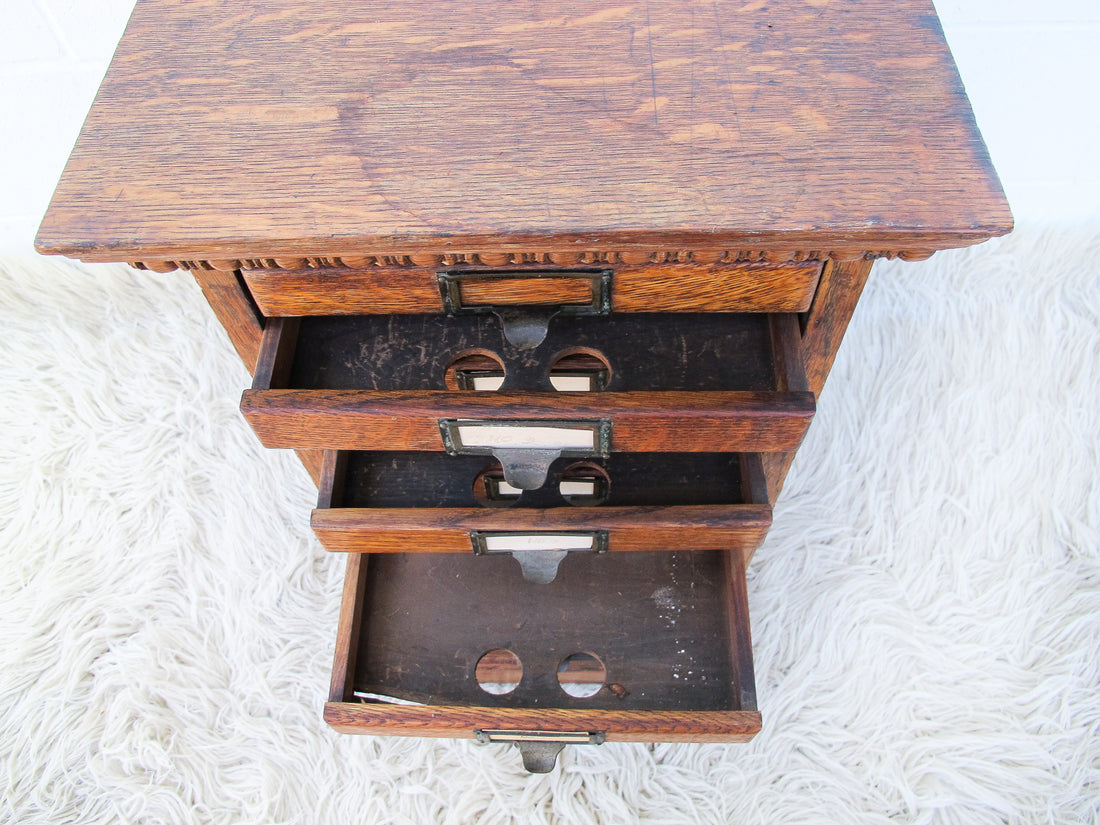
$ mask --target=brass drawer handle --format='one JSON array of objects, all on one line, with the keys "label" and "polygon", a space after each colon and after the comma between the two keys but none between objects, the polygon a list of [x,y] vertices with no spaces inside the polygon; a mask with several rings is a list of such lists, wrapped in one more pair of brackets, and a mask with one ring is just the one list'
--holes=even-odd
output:
[{"label": "brass drawer handle", "polygon": [[473,732],[477,741],[482,744],[511,742],[521,753],[525,769],[532,773],[550,773],[555,766],[557,756],[566,745],[590,744],[599,745],[604,743],[607,735],[603,732],[570,732],[507,730],[484,730],[478,729]]},{"label": "brass drawer handle", "polygon": [[580,270],[512,270],[498,271],[452,270],[436,273],[445,312],[450,315],[465,313],[493,313],[501,320],[505,338],[518,349],[534,349],[545,339],[549,322],[556,314],[589,315],[609,314],[611,307],[611,286],[613,269],[584,269]]}]

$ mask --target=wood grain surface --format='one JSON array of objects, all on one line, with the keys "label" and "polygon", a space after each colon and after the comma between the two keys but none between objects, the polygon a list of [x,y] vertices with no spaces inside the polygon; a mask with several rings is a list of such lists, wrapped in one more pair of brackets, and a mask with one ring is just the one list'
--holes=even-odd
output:
[{"label": "wood grain surface", "polygon": [[585,393],[402,391],[385,392],[348,390],[245,390],[240,408],[264,445],[275,448],[357,450],[405,449],[438,451],[444,449],[438,422],[442,419],[580,421],[609,419],[612,423],[612,450],[635,452],[763,452],[796,450],[814,414],[815,405],[812,393],[740,392],[617,392]]},{"label": "wood grain surface", "polygon": [[638,742],[677,742],[716,743],[749,741],[761,729],[761,713],[755,710],[731,711],[626,711],[600,710],[494,708],[451,706],[430,706],[420,707],[331,701],[325,704],[324,720],[340,733],[460,738],[473,736],[476,729],[536,730],[606,732],[607,741]]},{"label": "wood grain surface", "polygon": [[297,0],[140,0],[64,172],[37,239],[39,250],[95,260],[266,258],[378,254],[573,252],[596,250],[828,248],[838,245],[873,250],[931,250],[971,243],[1009,231],[1011,215],[975,123],[930,0],[812,0],[796,3],[596,0],[550,7],[528,0],[485,6],[456,0],[316,4]]},{"label": "wood grain surface", "polygon": [[352,698],[352,675],[355,671],[358,642],[362,629],[362,620],[364,609],[369,557],[359,554],[351,554],[347,557],[334,656],[334,662],[330,683],[329,700],[333,702],[343,702]]},{"label": "wood grain surface", "polygon": [[[372,557],[369,577],[349,558],[330,702],[325,709],[325,720],[340,732],[433,736],[470,736],[477,729],[605,732],[610,741],[744,741],[761,729],[756,705],[743,566],[737,552],[669,554],[622,554],[566,560],[553,587],[523,582],[510,558],[392,555]],[[522,681],[513,695],[488,695],[474,684],[475,665],[486,650],[505,637],[523,664]],[[554,668],[565,654],[591,648],[602,658],[608,682],[594,697],[575,698],[558,689]],[[348,685],[354,682],[355,690],[421,701],[422,705],[392,704],[377,699],[349,702]],[[344,651],[358,649],[356,664],[350,664]],[[517,602],[528,621],[516,625]],[[676,663],[693,662],[684,670]]]},{"label": "wood grain surface", "polygon": [[539,532],[545,533],[608,530],[608,551],[662,551],[735,549],[740,552],[755,550],[771,525],[771,508],[765,505],[706,505],[698,506],[640,507],[562,507],[549,509],[421,508],[386,509],[382,508],[314,509],[311,524],[322,544],[330,551],[361,553],[382,552],[472,552],[470,531]]},{"label": "wood grain surface", "polygon": [[[616,265],[611,286],[611,308],[615,311],[642,312],[803,312],[809,308],[823,263],[819,261],[781,263],[741,263],[716,267],[680,264],[640,266]],[[339,268],[282,270],[254,269],[242,274],[260,308],[267,316],[288,316],[441,312],[443,306],[436,278],[439,267],[383,268],[362,269]],[[522,290],[511,302],[523,304],[538,303]]]},{"label": "wood grain surface", "polygon": [[215,315],[225,330],[230,341],[250,373],[255,373],[259,357],[264,329],[264,319],[250,299],[248,290],[235,273],[212,270],[194,271],[194,277]]},{"label": "wood grain surface", "polygon": [[[827,261],[823,270],[819,286],[812,305],[806,316],[797,357],[791,350],[789,336],[785,347],[776,346],[777,358],[793,366],[798,374],[798,387],[806,387],[817,396],[823,388],[872,267],[872,261]],[[781,492],[787,473],[794,458],[794,452],[774,452],[762,457],[769,485],[770,501],[774,502]],[[800,361],[805,367],[803,376],[796,363]]]}]

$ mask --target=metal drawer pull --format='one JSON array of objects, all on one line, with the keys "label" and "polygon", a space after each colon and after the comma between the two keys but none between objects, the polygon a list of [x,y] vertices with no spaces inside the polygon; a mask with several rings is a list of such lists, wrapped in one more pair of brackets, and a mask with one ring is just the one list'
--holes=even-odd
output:
[{"label": "metal drawer pull", "polygon": [[501,421],[462,419],[442,419],[439,424],[444,447],[451,455],[493,455],[502,465],[505,481],[518,490],[535,490],[544,485],[551,463],[561,456],[589,457],[596,456],[607,457],[610,448],[611,424],[608,420],[586,421],[563,421],[519,420]]},{"label": "metal drawer pull", "polygon": [[505,338],[514,346],[523,350],[536,348],[545,338],[549,322],[557,314],[591,315],[610,313],[611,269],[588,269],[584,270],[511,270],[495,271],[459,270],[439,272],[437,278],[445,312],[450,315],[465,313],[494,313],[501,321]]},{"label": "metal drawer pull", "polygon": [[557,756],[566,745],[603,744],[606,739],[605,732],[575,732],[488,730],[474,730],[476,740],[482,744],[511,742],[520,750],[525,769],[532,773],[549,773],[555,767]]},{"label": "metal drawer pull", "polygon": [[474,551],[478,555],[510,553],[520,565],[525,580],[537,584],[546,584],[555,580],[561,561],[571,552],[588,552],[605,553],[608,547],[608,534],[606,530],[568,533],[522,533],[471,531],[470,535]]}]

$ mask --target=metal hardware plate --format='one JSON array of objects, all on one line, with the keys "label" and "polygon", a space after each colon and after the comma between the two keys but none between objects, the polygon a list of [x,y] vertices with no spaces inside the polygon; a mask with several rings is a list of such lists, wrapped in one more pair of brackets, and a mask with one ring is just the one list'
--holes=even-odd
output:
[{"label": "metal hardware plate", "polygon": [[501,554],[511,554],[519,564],[525,580],[537,584],[546,584],[555,580],[560,562],[571,552],[606,553],[608,548],[608,532],[604,530],[542,533],[537,532],[471,531],[470,538],[476,555]]},{"label": "metal hardware plate", "polygon": [[572,421],[568,420],[509,420],[441,419],[439,423],[444,449],[450,455],[492,455],[501,463],[507,483],[521,490],[536,490],[544,485],[551,464],[560,457],[607,457],[610,452],[611,424],[609,420]]},{"label": "metal hardware plate", "polygon": [[[610,313],[612,269],[588,269],[584,270],[507,270],[486,272],[482,271],[454,270],[438,272],[437,278],[445,312],[449,315],[472,313],[481,314],[492,313],[500,319],[505,337],[512,345],[522,350],[534,349],[546,338],[550,320],[557,315],[604,315]],[[469,304],[463,303],[462,284],[478,281],[506,282],[537,279],[584,280],[591,282],[591,301],[584,303],[563,303],[555,305],[517,305]]]},{"label": "metal hardware plate", "polygon": [[481,744],[498,743],[511,743],[520,750],[525,769],[532,773],[549,773],[555,767],[557,756],[566,745],[603,744],[606,739],[605,732],[574,732],[483,730],[474,730],[476,740]]}]

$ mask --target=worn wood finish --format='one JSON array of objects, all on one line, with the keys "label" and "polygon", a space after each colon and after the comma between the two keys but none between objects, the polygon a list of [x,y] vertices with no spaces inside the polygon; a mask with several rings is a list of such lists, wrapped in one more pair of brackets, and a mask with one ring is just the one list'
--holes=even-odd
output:
[{"label": "worn wood finish", "polygon": [[[366,699],[359,703],[333,698],[326,707],[325,720],[341,732],[460,737],[482,728],[606,732],[609,741],[745,741],[761,728],[755,704],[748,631],[734,626],[735,617],[747,616],[745,593],[732,569],[741,566],[736,553],[633,554],[566,559],[553,586],[524,583],[515,564],[506,557],[373,556],[371,575],[355,590],[346,589],[341,611],[341,638],[355,611],[363,612],[358,661],[343,679],[334,674],[334,684],[354,682],[356,691],[427,703],[417,707]],[[606,684],[592,697],[572,697],[559,689],[555,676],[559,660],[581,649],[599,656],[606,670]],[[501,696],[484,693],[474,681],[475,665],[484,652],[506,646],[519,656],[524,672],[515,692]],[[529,618],[519,627],[510,618],[518,613]],[[335,669],[350,667],[338,654]]]},{"label": "worn wood finish", "polygon": [[360,554],[350,554],[347,558],[331,680],[329,695],[329,702],[345,702],[352,698],[352,675],[355,671],[358,652],[358,641],[362,632],[362,621],[365,604],[366,584],[369,564],[368,557]]},{"label": "worn wood finish", "polygon": [[619,392],[585,393],[401,391],[384,392],[345,390],[247,390],[242,395],[241,410],[265,446],[303,449],[384,450],[398,444],[409,450],[444,450],[438,421],[446,419],[485,419],[501,421],[612,421],[612,450],[636,452],[758,452],[797,450],[816,409],[812,393],[736,392]]},{"label": "worn wood finish", "polygon": [[[366,609],[354,682],[356,690],[427,704],[470,704],[491,707],[535,707],[618,710],[726,711],[738,709],[726,608],[731,593],[723,569],[724,552],[703,551],[642,553],[571,553],[561,562],[554,582],[539,585],[523,579],[519,564],[508,554],[379,554],[371,557],[371,573],[366,584]],[[508,648],[522,663],[523,679],[513,692],[496,695],[484,691],[474,677],[477,662],[488,650]],[[562,691],[557,676],[561,662],[579,651],[597,656],[606,668],[606,680],[592,696],[576,697]]]},{"label": "worn wood finish", "polygon": [[531,278],[518,278],[510,280],[463,280],[458,288],[462,306],[565,305],[576,305],[591,304],[594,298],[591,281],[562,277],[534,277],[538,274],[533,272]]},{"label": "worn wood finish", "polygon": [[544,708],[533,710],[523,709],[446,706],[419,707],[330,701],[324,707],[324,720],[340,733],[457,738],[473,738],[475,730],[482,729],[574,731],[605,732],[608,742],[655,742],[732,743],[750,741],[761,730],[761,714],[757,710],[684,712],[662,711],[565,710]]},{"label": "worn wood finish", "polygon": [[194,276],[214,314],[225,330],[234,348],[250,373],[254,374],[259,356],[264,327],[264,319],[251,300],[248,292],[236,272],[222,272],[214,270],[194,271]]},{"label": "worn wood finish", "polygon": [[771,315],[770,320],[776,382],[776,389],[783,392],[804,392],[809,390],[801,346],[801,339],[798,320],[795,315]]},{"label": "worn wood finish", "polygon": [[821,263],[817,261],[789,262],[779,265],[748,263],[718,266],[694,266],[682,265],[666,268],[620,268],[616,271],[611,305],[615,311],[655,312],[766,312],[783,313],[804,311],[811,301],[821,269]]},{"label": "worn wood finish", "polygon": [[[486,477],[503,478],[501,465],[493,456],[467,455],[452,456],[442,452],[360,451],[339,454],[346,467],[340,483],[343,491],[339,506],[351,508],[469,508],[473,507],[558,508],[567,506],[650,507],[714,504],[767,504],[766,498],[749,498],[742,480],[746,467],[759,466],[759,456],[751,454],[681,453],[612,453],[605,458],[560,458],[550,464],[545,486],[537,490],[524,490],[512,499],[494,501],[484,486]],[[567,479],[604,476],[607,486],[596,502],[575,499],[561,492],[560,484]]]},{"label": "worn wood finish", "polygon": [[38,249],[92,260],[175,261],[356,255],[435,255],[471,251],[490,258],[519,252],[580,253],[595,250],[787,249],[930,250],[971,243],[1008,231],[1012,220],[929,0],[864,0],[854,3],[622,3],[603,0],[550,10],[527,0],[496,5],[489,20],[480,4],[460,2],[313,4],[298,0],[237,0],[201,5],[185,0],[141,0],[135,10],[39,231]]},{"label": "worn wood finish", "polygon": [[[717,551],[568,554],[553,585],[526,583],[511,556],[412,553],[349,556],[326,721],[342,731],[468,737],[477,728],[606,732],[609,741],[743,741],[759,730],[744,572],[810,417],[874,258],[915,259],[1008,232],[1013,222],[929,0],[621,4],[607,0],[548,7],[526,0],[486,6],[458,0],[308,4],[300,0],[140,0],[41,226],[36,245],[42,252],[193,273],[255,380],[241,407],[268,446],[295,446],[321,486],[316,520],[326,542],[375,550],[382,534],[414,550],[459,546],[469,529],[607,527],[614,550],[725,545]],[[545,487],[501,501],[500,470],[489,457],[444,455],[438,418],[503,418],[526,421],[611,419],[613,453],[579,468],[570,458],[553,463]],[[492,321],[416,321],[444,309],[435,278],[441,270],[519,270],[527,282],[462,284],[463,303],[539,305],[585,301],[587,285],[537,277],[551,267],[614,270],[609,323],[555,319],[540,351],[511,352]],[[516,647],[525,664],[515,693],[495,698],[476,687],[475,664],[487,648]],[[554,678],[563,656],[584,650],[602,655],[608,679],[589,700],[565,695]],[[574,369],[598,369],[591,394],[551,393],[549,373],[559,355]],[[467,367],[503,373],[502,392],[472,393],[453,362],[467,354]],[[581,477],[601,490],[602,507],[566,495],[562,481]],[[390,315],[381,326],[339,326],[336,315]],[[720,325],[692,312],[729,313]],[[385,695],[426,705],[387,705]],[[637,480],[659,468],[651,490]]]},{"label": "worn wood finish", "polygon": [[[820,260],[779,264],[740,263],[718,266],[679,264],[656,264],[648,266],[615,265],[612,281],[612,310],[622,312],[804,312],[809,308],[822,266]],[[252,269],[242,274],[253,296],[266,315],[404,314],[442,311],[443,307],[435,276],[440,267],[400,269],[377,267],[366,269],[337,268],[285,270]],[[507,297],[511,302],[525,304],[546,302],[547,297],[522,290]],[[573,301],[585,300],[586,294],[564,296]],[[532,273],[544,268],[540,265],[529,265]],[[501,301],[499,292],[492,300]]]},{"label": "worn wood finish", "polygon": [[[782,357],[794,364],[796,360],[805,365],[805,385],[815,396],[820,393],[841,345],[846,330],[870,273],[872,262],[868,261],[828,262],[824,269],[815,299],[805,319],[804,330],[801,337],[800,354],[797,358],[787,349]],[[762,457],[769,483],[770,499],[773,503],[781,492],[786,475],[794,458],[794,452],[778,452]]]},{"label": "worn wood finish", "polygon": [[[915,261],[925,260],[935,253],[935,248],[881,249],[870,250],[844,242],[826,249],[793,248],[783,245],[797,239],[791,236],[765,235],[745,240],[758,244],[762,242],[774,244],[767,247],[731,248],[696,246],[687,247],[671,242],[661,249],[596,249],[596,242],[584,250],[533,251],[529,249],[488,252],[424,252],[408,254],[311,256],[307,257],[271,257],[128,261],[132,267],[158,272],[209,270],[230,271],[324,269],[340,268],[357,269],[426,267],[449,268],[456,266],[489,267],[496,268],[543,264],[561,267],[576,265],[601,266],[624,264],[634,266],[698,264],[702,266],[721,265],[721,269],[746,263],[781,264],[799,262],[874,260],[881,258]],[[550,246],[560,246],[556,240],[546,240]]]},{"label": "worn wood finish", "polygon": [[731,552],[725,555],[725,569],[730,595],[728,602],[728,616],[735,684],[739,692],[738,702],[741,710],[757,710],[757,704],[754,669],[747,595],[747,586],[745,574],[746,567],[743,557]]},{"label": "worn wood finish", "polygon": [[[225,329],[232,344],[250,373],[255,374],[260,363],[266,321],[252,301],[238,273],[213,270],[196,270],[193,274],[214,314]],[[319,484],[322,476],[321,457],[320,452],[298,450],[297,454],[315,484]],[[260,371],[264,374],[265,384],[270,382],[266,364]]]},{"label": "worn wood finish", "polygon": [[840,347],[844,335],[871,270],[872,263],[867,261],[840,263],[832,262],[825,269],[822,276],[822,283],[805,321],[801,347],[802,359],[805,364],[808,387],[815,395],[820,393]]},{"label": "worn wood finish", "polygon": [[273,317],[266,320],[260,351],[253,377],[253,389],[287,386],[293,364],[293,356],[301,322],[296,318]]},{"label": "worn wood finish", "polygon": [[766,505],[703,505],[658,507],[582,507],[486,509],[478,508],[393,509],[377,508],[313,510],[311,525],[324,547],[331,551],[359,553],[399,552],[472,552],[470,531],[539,532],[545,533],[608,530],[608,551],[660,551],[733,549],[750,552],[761,543],[771,523],[771,508]]},{"label": "worn wood finish", "polygon": [[323,475],[323,452],[320,450],[294,450],[297,456],[304,466],[314,483],[319,486]]},{"label": "worn wood finish", "polygon": [[534,349],[520,350],[504,339],[500,322],[495,315],[415,315],[315,317],[303,318],[287,389],[440,390],[447,387],[447,370],[460,358],[473,354],[496,357],[505,371],[503,390],[552,390],[551,371],[559,358],[570,353],[601,354],[611,370],[604,388],[609,391],[658,390],[776,390],[775,361],[798,356],[798,337],[778,343],[793,347],[793,352],[776,354],[769,316],[760,314],[614,313],[607,316],[559,315],[550,321],[544,342]]},{"label": "worn wood finish", "polygon": [[343,506],[347,466],[348,453],[342,451],[326,450],[323,453],[322,465],[317,504],[317,509],[325,509]]}]

